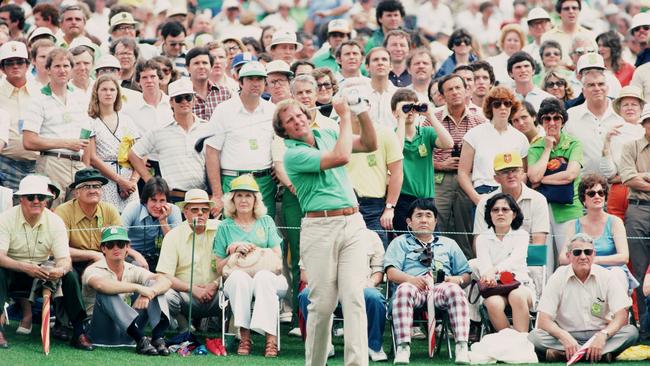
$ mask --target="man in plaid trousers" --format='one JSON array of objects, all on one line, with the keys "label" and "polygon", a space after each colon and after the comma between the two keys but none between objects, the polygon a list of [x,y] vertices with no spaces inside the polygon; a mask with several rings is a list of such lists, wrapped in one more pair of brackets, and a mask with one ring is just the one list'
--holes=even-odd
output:
[{"label": "man in plaid trousers", "polygon": [[[410,206],[406,221],[410,232],[400,236],[392,241],[385,254],[384,265],[389,281],[398,285],[392,300],[392,313],[397,349],[395,356],[395,364],[408,364],[410,356],[410,335],[413,319],[413,310],[426,305],[428,296],[434,296],[434,306],[448,311],[456,343],[456,363],[469,364],[468,344],[467,343],[470,324],[468,302],[462,287],[468,285],[470,278],[470,268],[467,260],[462,251],[455,241],[445,237],[433,235],[438,213],[432,200],[418,199]],[[441,282],[434,285],[434,280],[437,276]]]}]

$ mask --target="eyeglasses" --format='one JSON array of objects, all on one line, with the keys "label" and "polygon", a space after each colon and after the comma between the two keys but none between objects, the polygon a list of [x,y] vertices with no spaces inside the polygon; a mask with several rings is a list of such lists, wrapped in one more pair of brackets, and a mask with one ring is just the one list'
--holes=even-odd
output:
[{"label": "eyeglasses", "polygon": [[348,35],[348,34],[340,32],[332,32],[328,34],[328,37],[341,38],[347,37]]},{"label": "eyeglasses", "polygon": [[115,56],[119,58],[120,57],[133,57],[135,56],[134,52],[128,51],[124,52],[120,52],[115,54]]},{"label": "eyeglasses", "polygon": [[324,88],[324,89],[328,90],[332,89],[333,86],[332,83],[326,82],[324,83],[318,83],[317,85],[317,89],[319,89],[319,90]]},{"label": "eyeglasses", "polygon": [[119,26],[115,26],[114,31],[126,31],[135,30],[135,26],[131,25],[117,25]]},{"label": "eyeglasses", "polygon": [[281,85],[285,85],[283,84],[290,82],[286,79],[278,79],[274,80],[267,80],[267,84],[273,87],[274,87]]},{"label": "eyeglasses", "polygon": [[561,7],[561,11],[577,11],[581,9],[577,6],[567,6],[565,7]]},{"label": "eyeglasses", "polygon": [[15,58],[17,59],[8,59],[3,61],[3,66],[6,67],[21,66],[27,64],[27,60],[19,58]]},{"label": "eyeglasses", "polygon": [[192,94],[184,94],[180,95],[174,96],[174,100],[176,103],[180,103],[184,101],[190,102],[194,99],[194,95]]},{"label": "eyeglasses", "polygon": [[552,56],[559,57],[561,56],[561,53],[558,51],[554,51],[556,52],[544,52],[543,57],[548,57]]},{"label": "eyeglasses", "polygon": [[549,89],[550,88],[554,88],[565,87],[566,85],[566,81],[564,80],[560,80],[553,82],[554,81],[549,81],[545,83],[545,88]]},{"label": "eyeglasses", "polygon": [[580,47],[578,48],[572,52],[572,53],[576,55],[581,56],[588,53],[596,53],[596,50],[591,48],[584,48]]},{"label": "eyeglasses", "polygon": [[561,122],[563,121],[563,117],[559,115],[555,115],[551,116],[547,115],[545,115],[541,117],[541,121],[544,123],[555,122]]},{"label": "eyeglasses", "polygon": [[210,212],[210,208],[202,207],[204,208],[194,207],[192,208],[190,208],[189,211],[193,214],[197,214],[201,213],[203,214],[207,214]]},{"label": "eyeglasses", "polygon": [[452,44],[454,45],[452,46],[460,46],[461,44],[470,45],[471,45],[471,38],[467,37],[462,37],[455,39]]},{"label": "eyeglasses", "polygon": [[109,241],[111,242],[102,243],[101,245],[106,247],[107,249],[111,250],[116,246],[120,249],[124,249],[128,243],[123,241]]},{"label": "eyeglasses", "polygon": [[500,213],[504,213],[504,214],[508,213],[512,211],[509,207],[494,207],[491,209],[491,213],[497,214]]},{"label": "eyeglasses", "polygon": [[594,249],[573,249],[571,252],[573,256],[578,257],[582,255],[584,252],[585,256],[590,256],[594,253]]},{"label": "eyeglasses", "polygon": [[597,195],[601,197],[605,197],[606,192],[605,191],[601,189],[602,190],[592,190],[585,192],[586,195],[591,198],[595,197]]},{"label": "eyeglasses", "polygon": [[493,109],[497,109],[503,106],[507,108],[511,108],[513,104],[512,101],[508,100],[501,100],[497,99],[492,101],[491,105]]},{"label": "eyeglasses", "polygon": [[428,104],[424,103],[420,104],[409,103],[411,104],[406,104],[402,106],[402,110],[404,113],[408,113],[412,110],[419,113],[424,113],[428,111]]},{"label": "eyeglasses", "polygon": [[645,25],[637,27],[632,30],[632,33],[634,33],[639,30],[649,31],[650,30],[650,26],[648,25]]},{"label": "eyeglasses", "polygon": [[42,202],[48,199],[49,198],[47,195],[41,194],[29,194],[24,196],[29,202],[33,202],[36,199],[38,199],[38,201]]},{"label": "eyeglasses", "polygon": [[102,184],[86,184],[88,185],[83,185],[78,187],[79,189],[90,190],[98,190],[102,188]]}]

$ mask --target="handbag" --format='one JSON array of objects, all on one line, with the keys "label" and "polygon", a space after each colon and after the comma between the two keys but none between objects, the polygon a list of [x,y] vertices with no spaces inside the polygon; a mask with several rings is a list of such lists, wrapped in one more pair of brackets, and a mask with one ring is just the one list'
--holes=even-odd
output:
[{"label": "handbag", "polygon": [[260,248],[256,247],[254,250],[245,254],[237,252],[230,255],[228,260],[222,270],[223,277],[226,278],[236,270],[242,271],[253,277],[258,271],[267,270],[277,275],[281,273],[282,269],[282,262],[280,257],[270,248]]},{"label": "handbag", "polygon": [[[503,296],[507,296],[513,290],[518,288],[521,284],[518,280],[514,279],[510,282],[506,283],[501,282],[501,280],[497,280],[497,285],[491,287],[485,284],[478,280],[472,280],[472,282],[469,293],[470,295],[468,299],[471,304],[475,304],[478,300],[479,295],[485,299],[486,298],[497,295]],[[475,290],[475,286],[479,287],[478,288],[478,293],[472,301],[471,295]]]},{"label": "handbag", "polygon": [[[545,196],[545,197],[549,203],[568,204],[572,204],[574,197],[574,181],[560,185],[551,185],[542,183],[537,189],[538,192]],[[547,168],[544,174],[546,176],[561,172],[566,171],[568,163],[564,157],[554,157],[556,158],[551,158],[547,164]]]}]

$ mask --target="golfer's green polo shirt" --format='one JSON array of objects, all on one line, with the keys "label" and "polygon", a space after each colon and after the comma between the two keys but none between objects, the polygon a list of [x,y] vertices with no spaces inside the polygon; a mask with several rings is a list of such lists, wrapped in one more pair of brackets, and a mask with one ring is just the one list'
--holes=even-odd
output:
[{"label": "golfer's green polo shirt", "polygon": [[321,155],[326,151],[331,151],[336,144],[338,135],[336,131],[327,129],[319,130],[312,130],[316,143],[315,148],[301,141],[289,139],[285,139],[286,150],[284,158],[284,167],[295,188],[302,210],[306,212],[338,209],[348,207],[357,206],[356,198],[351,183],[345,170],[344,166],[324,170],[320,169]]}]

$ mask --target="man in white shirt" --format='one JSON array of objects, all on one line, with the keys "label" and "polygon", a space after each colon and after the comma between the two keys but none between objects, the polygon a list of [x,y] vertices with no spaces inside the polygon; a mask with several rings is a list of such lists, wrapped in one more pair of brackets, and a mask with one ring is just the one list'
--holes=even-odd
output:
[{"label": "man in white shirt", "polygon": [[543,8],[537,7],[530,10],[527,17],[528,31],[529,36],[533,38],[532,42],[525,46],[524,46],[522,50],[528,53],[540,64],[543,64],[539,53],[542,35],[551,29],[551,19],[548,13]]},{"label": "man in white shirt", "polygon": [[397,89],[388,78],[388,74],[390,70],[390,54],[384,47],[377,47],[370,50],[366,58],[366,66],[370,74],[370,80],[371,92],[369,96],[370,106],[369,114],[372,122],[375,124],[387,127],[393,129],[397,126],[397,122],[392,112],[390,102],[394,93]]},{"label": "man in white shirt", "polygon": [[534,85],[532,79],[535,69],[535,62],[532,56],[526,52],[522,51],[519,51],[510,56],[507,63],[507,68],[509,76],[515,81],[515,95],[519,100],[528,102],[538,111],[542,101],[545,99],[553,96]]},{"label": "man in white shirt", "polygon": [[595,252],[593,239],[584,233],[578,233],[571,238],[567,247],[567,256],[570,261],[570,265],[559,267],[550,278],[537,307],[538,314],[537,327],[530,334],[528,338],[535,346],[536,351],[545,356],[546,362],[563,362],[568,360],[590,341],[584,356],[585,361],[597,362],[601,360],[611,362],[616,355],[630,346],[636,344],[639,332],[635,326],[628,324],[628,309],[632,303],[624,288],[618,286],[616,276],[609,270],[594,264]]},{"label": "man in white shirt", "polygon": [[359,43],[351,40],[341,43],[340,47],[336,51],[336,60],[340,67],[340,71],[334,74],[337,79],[337,82],[341,83],[347,78],[358,77],[362,76],[360,69],[365,55],[363,49]]},{"label": "man in white shirt", "polygon": [[594,53],[590,53],[582,56],[578,61],[578,72],[584,85],[583,92],[585,99],[584,103],[568,110],[569,118],[564,127],[564,131],[579,140],[583,146],[584,160],[582,170],[583,174],[595,173],[599,174],[601,170],[601,163],[605,164],[603,157],[604,140],[608,132],[613,128],[624,123],[623,119],[615,113],[607,96],[608,92],[608,87],[604,73],[605,69],[602,56]]},{"label": "man in white shirt", "polygon": [[294,2],[291,0],[279,0],[277,7],[277,12],[267,15],[260,23],[261,26],[273,26],[277,29],[285,29],[292,32],[296,32],[298,29],[296,21],[290,17],[289,13],[290,9],[294,6]]},{"label": "man in white shirt", "polygon": [[432,39],[436,36],[438,32],[443,32],[447,34],[451,34],[454,27],[454,21],[449,7],[439,0],[429,0],[421,5],[418,9],[417,14],[417,28],[422,31],[428,39]]},{"label": "man in white shirt", "polygon": [[407,87],[413,90],[416,94],[420,103],[429,103],[428,93],[428,89],[435,71],[435,62],[432,54],[425,48],[419,48],[412,51],[411,52],[406,59],[406,66],[410,75],[412,84]]},{"label": "man in white shirt", "polygon": [[296,58],[296,53],[303,49],[303,45],[297,41],[296,33],[283,30],[279,30],[273,34],[271,42],[268,47],[268,51],[273,59],[274,60],[283,60],[290,66]]},{"label": "man in white shirt", "polygon": [[223,206],[221,199],[222,195],[230,190],[230,181],[243,174],[252,174],[259,186],[270,217],[275,217],[275,203],[276,185],[271,175],[272,167],[271,146],[274,134],[272,124],[272,119],[275,107],[271,102],[261,99],[267,74],[263,65],[256,61],[250,61],[243,66],[238,73],[241,93],[222,103],[216,108],[210,121],[214,134],[206,143],[205,157],[209,183],[212,190],[212,200],[215,204],[212,213],[217,214]]},{"label": "man in white shirt", "polygon": [[541,38],[541,42],[551,39],[556,41],[561,45],[562,49],[563,61],[568,64],[573,64],[569,57],[573,39],[578,36],[583,36],[588,39],[594,39],[595,37],[591,31],[579,25],[579,19],[582,6],[581,1],[577,0],[558,0],[554,8],[560,17],[560,24],[543,34]]}]

